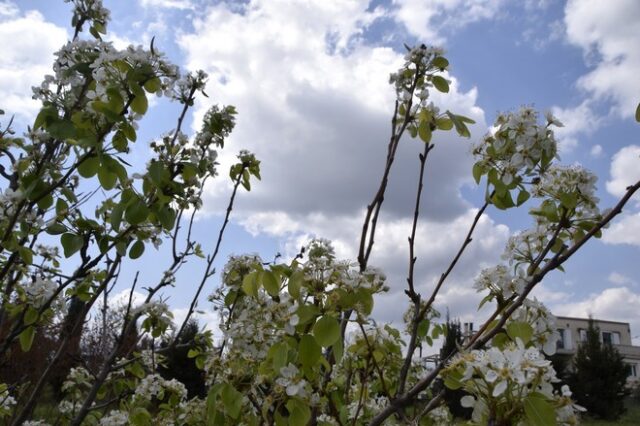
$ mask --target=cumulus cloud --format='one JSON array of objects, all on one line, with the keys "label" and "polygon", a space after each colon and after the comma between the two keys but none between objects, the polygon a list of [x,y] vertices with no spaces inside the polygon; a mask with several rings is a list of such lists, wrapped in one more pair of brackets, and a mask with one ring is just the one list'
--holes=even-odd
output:
[{"label": "cumulus cloud", "polygon": [[172,9],[186,10],[194,8],[193,2],[189,0],[140,0],[141,5],[146,8],[163,8]]},{"label": "cumulus cloud", "polygon": [[603,150],[602,146],[598,144],[594,144],[596,145],[593,145],[590,151],[590,155],[594,158],[598,158],[602,156]]},{"label": "cumulus cloud", "polygon": [[[640,334],[640,295],[627,287],[616,287],[603,290],[601,293],[595,293],[590,295],[585,299],[577,302],[560,304],[554,307],[554,314],[562,316],[569,316],[586,318],[590,315],[597,319],[610,320],[614,321],[629,322],[631,327],[632,336],[636,336]],[[635,338],[633,344],[638,344],[639,339]]]},{"label": "cumulus cloud", "polygon": [[36,11],[29,11],[21,13],[12,2],[2,2],[0,6],[0,40],[12,40],[3,44],[3,51],[0,57],[0,108],[4,109],[7,114],[16,114],[16,119],[20,125],[32,121],[40,106],[39,102],[31,99],[31,87],[39,85],[44,75],[52,73],[53,54],[67,41],[67,33],[65,29],[45,20],[42,14]]},{"label": "cumulus cloud", "polygon": [[618,219],[607,229],[603,231],[603,241],[608,244],[626,244],[640,246],[640,212],[633,214],[624,214]]},{"label": "cumulus cloud", "polygon": [[552,107],[552,112],[565,126],[554,129],[559,145],[559,152],[566,153],[573,151],[578,145],[578,139],[580,135],[588,134],[596,130],[600,125],[602,120],[596,116],[592,109],[589,101],[585,101],[576,107],[563,108],[556,106]]},{"label": "cumulus cloud", "polygon": [[590,95],[591,99],[611,101],[613,105],[612,111],[621,117],[631,117],[638,102],[637,95],[640,91],[640,81],[637,77],[640,73],[640,51],[637,47],[640,40],[640,2],[633,0],[621,0],[613,2],[605,2],[598,0],[571,0],[566,3],[565,14],[566,33],[568,42],[581,48],[593,69],[578,80],[578,86]]},{"label": "cumulus cloud", "polygon": [[629,285],[633,286],[637,285],[637,282],[629,277],[613,270],[608,277],[608,281],[616,285]]},{"label": "cumulus cloud", "polygon": [[626,193],[626,188],[631,185],[640,180],[640,146],[636,145],[629,145],[619,150],[612,158],[610,169],[610,180],[607,181],[606,186],[608,192],[616,197],[620,197]]},{"label": "cumulus cloud", "polygon": [[500,14],[501,8],[504,2],[503,0],[439,0],[427,2],[420,0],[392,0],[395,7],[394,19],[401,24],[413,35],[423,40],[428,40],[434,43],[440,43],[444,42],[443,29],[459,28],[478,21],[495,17]]},{"label": "cumulus cloud", "polygon": [[[395,92],[388,84],[388,75],[401,65],[403,54],[388,48],[371,46],[361,36],[385,11],[370,8],[367,0],[347,2],[310,1],[304,4],[276,1],[251,1],[240,11],[222,3],[212,7],[194,22],[194,32],[179,35],[178,43],[184,51],[188,68],[206,70],[210,76],[208,92],[212,99],[197,105],[196,119],[202,116],[212,101],[233,104],[239,109],[238,125],[220,158],[222,171],[234,159],[230,147],[249,148],[262,162],[262,182],[256,183],[249,194],[242,194],[234,214],[244,228],[255,235],[267,235],[279,238],[286,254],[295,254],[311,236],[326,237],[334,242],[339,257],[354,259],[366,204],[370,201],[381,177]],[[423,219],[419,228],[417,281],[422,291],[429,290],[462,242],[475,211],[460,193],[460,186],[470,182],[470,141],[438,132],[427,166]],[[418,173],[418,153],[422,151],[422,142],[407,138],[401,143],[389,184],[371,263],[385,269],[393,291],[377,303],[376,318],[396,321],[401,315],[396,304],[384,302],[405,297],[402,290],[406,284],[407,246]],[[469,288],[479,267],[494,263],[502,251],[509,229],[484,215],[478,227],[477,235],[451,280],[451,289]],[[443,108],[474,118],[478,123],[470,129],[477,138],[487,129],[483,112],[476,104],[477,90],[461,91],[455,76],[450,75],[451,89],[448,95],[433,94],[434,102]],[[204,212],[221,213],[229,192],[229,183],[220,178],[207,189]]]},{"label": "cumulus cloud", "polygon": [[[178,41],[186,53],[188,68],[204,68],[211,76],[209,90],[214,100],[236,105],[240,113],[230,146],[249,148],[262,160],[264,182],[256,185],[247,202],[238,211],[270,212],[279,211],[302,213],[321,211],[343,214],[358,210],[368,202],[380,177],[389,131],[389,120],[395,95],[387,80],[390,72],[395,71],[402,61],[402,55],[388,48],[366,46],[360,37],[367,26],[376,19],[378,12],[368,10],[366,1],[345,3],[319,2],[285,8],[277,2],[252,2],[241,14],[222,4],[210,8],[207,15],[194,23],[195,33],[182,35]],[[428,185],[429,197],[433,202],[427,205],[427,214],[449,218],[461,213],[468,207],[458,194],[458,187],[468,179],[471,162],[468,142],[450,134],[437,139],[428,170],[427,181],[439,183]],[[398,152],[397,163],[413,165],[396,171],[391,177],[387,207],[403,215],[402,206],[409,206],[417,173],[417,155],[421,148],[418,141],[404,140]],[[485,130],[483,112],[475,104],[477,93],[475,88],[463,94],[452,76],[451,92],[447,97],[434,95],[434,99],[445,108],[473,117],[479,122],[472,130],[477,135]],[[220,209],[225,189],[214,185],[209,190],[205,209]],[[228,151],[221,156],[221,162],[231,163],[233,155]],[[195,117],[202,117],[208,105],[201,103]]]}]

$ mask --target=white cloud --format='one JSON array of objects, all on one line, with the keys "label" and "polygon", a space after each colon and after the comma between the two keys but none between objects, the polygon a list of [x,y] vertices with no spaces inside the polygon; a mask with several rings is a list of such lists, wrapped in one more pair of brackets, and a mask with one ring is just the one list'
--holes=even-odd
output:
[{"label": "white cloud", "polygon": [[578,137],[582,134],[588,134],[594,131],[599,127],[601,120],[594,113],[588,101],[585,101],[576,107],[568,108],[561,108],[555,105],[552,109],[552,113],[563,123],[564,127],[553,129],[556,135],[559,143],[559,149],[560,153],[567,153],[573,151],[578,145]]},{"label": "white cloud", "polygon": [[[596,293],[589,295],[586,299],[572,303],[565,303],[556,305],[553,311],[555,315],[579,317],[586,318],[590,315],[597,319],[626,322],[630,323],[632,336],[636,336],[640,335],[640,295],[627,287],[617,287],[603,290],[601,293]],[[638,344],[639,339],[635,339],[634,344]]]},{"label": "white cloud", "polygon": [[[211,76],[208,90],[215,100],[236,105],[239,111],[238,125],[228,145],[253,150],[262,162],[263,182],[257,183],[249,196],[241,197],[239,211],[306,213],[319,211],[343,214],[358,211],[367,203],[381,174],[394,96],[387,76],[401,64],[402,55],[388,48],[367,46],[360,39],[360,35],[378,13],[367,11],[368,1],[344,3],[319,2],[286,8],[276,2],[253,2],[243,13],[235,13],[222,4],[209,9],[207,15],[194,23],[196,33],[180,36],[179,43],[185,51],[189,69],[204,68]],[[451,134],[438,137],[427,168],[428,183],[438,179],[438,185],[429,184],[428,214],[443,217],[459,214],[468,207],[458,194],[459,185],[467,181],[471,166],[470,143]],[[398,152],[397,162],[406,165],[392,174],[386,208],[392,209],[398,214],[408,214],[417,175],[417,155],[421,148],[417,141],[404,140]],[[434,95],[434,100],[445,108],[471,116],[480,123],[471,129],[476,136],[485,129],[483,113],[475,104],[477,93],[475,89],[463,93],[459,91],[457,81],[452,77],[451,93],[447,96]],[[218,183],[210,188],[205,209],[222,209],[226,190]],[[223,164],[233,162],[233,153],[227,150],[220,157]],[[207,106],[201,103],[195,117],[202,117]]]},{"label": "white cloud", "polygon": [[637,77],[640,73],[640,51],[638,47],[640,40],[640,2],[633,0],[620,0],[609,2],[598,0],[569,0],[565,9],[565,21],[568,41],[582,49],[594,69],[578,80],[578,86],[584,90],[595,100],[609,100],[613,102],[613,112],[622,117],[630,117],[634,113],[640,91],[640,81]]},{"label": "white cloud", "polygon": [[640,212],[633,214],[624,214],[618,219],[607,229],[603,230],[603,241],[608,244],[626,244],[640,246]]},{"label": "white cloud", "polygon": [[[211,330],[215,339],[220,339],[223,335],[219,328],[220,320],[217,313],[208,309],[206,310],[197,310],[192,314],[191,318],[197,320],[200,328],[206,328],[207,330]],[[173,308],[172,312],[174,316],[174,323],[177,330],[182,324],[188,311],[188,308]]]},{"label": "white cloud", "polygon": [[[262,162],[262,181],[254,183],[251,193],[240,195],[234,217],[251,233],[279,237],[286,254],[295,254],[312,235],[327,238],[334,242],[339,257],[354,259],[363,217],[363,209],[370,200],[381,176],[389,132],[389,123],[395,95],[388,83],[388,75],[400,66],[403,55],[388,48],[367,45],[360,36],[380,14],[380,10],[370,11],[366,0],[347,2],[310,1],[303,4],[278,1],[253,1],[240,12],[222,3],[211,7],[194,24],[194,33],[179,35],[178,44],[184,49],[188,69],[202,68],[210,74],[209,93],[212,99],[197,105],[196,118],[201,117],[211,102],[231,103],[239,107],[238,125],[220,158],[222,171],[233,159],[232,147],[252,149]],[[470,182],[471,158],[469,141],[448,133],[438,135],[427,165],[423,218],[419,230],[417,278],[421,289],[426,291],[445,268],[462,242],[475,212],[460,195],[459,186]],[[376,316],[384,320],[397,320],[402,313],[388,301],[400,296],[406,282],[407,248],[418,170],[418,154],[422,149],[421,143],[407,138],[400,145],[379,224],[374,252],[370,264],[384,268],[393,292],[377,301]],[[502,251],[509,229],[484,216],[478,227],[477,236],[451,279],[450,289],[469,289],[478,268],[495,262]],[[442,107],[474,118],[478,123],[470,130],[478,138],[486,128],[483,111],[476,106],[477,90],[461,92],[454,76],[448,76],[453,81],[448,95],[434,94],[434,102]],[[204,208],[207,212],[222,213],[229,193],[229,184],[222,178],[208,188]]]},{"label": "white cloud", "polygon": [[548,285],[544,283],[540,283],[533,289],[530,298],[534,297],[545,304],[545,305],[549,305],[569,300],[572,296],[572,294],[566,292],[560,291],[555,291]]},{"label": "white cloud", "polygon": [[610,180],[607,181],[606,186],[608,192],[617,197],[620,197],[626,193],[626,188],[640,180],[640,146],[636,145],[630,145],[621,149],[613,156],[610,169]]},{"label": "white cloud", "polygon": [[608,281],[616,285],[629,285],[633,286],[637,285],[637,282],[629,277],[615,271],[612,271],[608,277]]},{"label": "white cloud", "polygon": [[456,29],[481,20],[496,18],[500,13],[504,0],[437,0],[426,2],[422,0],[393,0],[392,2],[396,7],[393,18],[399,23],[403,24],[411,34],[429,43],[443,43],[444,39],[443,30]]},{"label": "white cloud", "polygon": [[194,6],[192,1],[188,0],[140,0],[141,5],[146,8],[160,8],[175,9],[184,10],[193,9]]},{"label": "white cloud", "polygon": [[594,144],[596,145],[593,145],[590,151],[590,155],[594,158],[598,158],[602,156],[603,150],[602,146],[598,144]]},{"label": "white cloud", "polygon": [[29,11],[21,14],[12,3],[0,3],[0,40],[11,41],[3,43],[3,50],[0,56],[0,106],[8,115],[15,114],[19,124],[25,124],[33,119],[39,108],[39,102],[31,99],[31,87],[40,85],[44,75],[52,73],[53,53],[59,49],[67,40],[67,34],[65,29],[46,21],[41,13],[34,11]]},{"label": "white cloud", "polygon": [[10,1],[3,1],[1,2],[0,3],[0,19],[13,18],[19,14],[19,9],[15,4],[14,2]]}]

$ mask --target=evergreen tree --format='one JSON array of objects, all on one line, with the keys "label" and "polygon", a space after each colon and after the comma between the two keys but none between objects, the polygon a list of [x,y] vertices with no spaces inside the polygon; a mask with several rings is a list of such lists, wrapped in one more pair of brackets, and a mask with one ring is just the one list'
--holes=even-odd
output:
[{"label": "evergreen tree", "polygon": [[626,379],[628,375],[628,368],[618,350],[610,344],[603,344],[600,340],[600,330],[595,325],[593,319],[590,319],[586,339],[579,347],[573,362],[573,371],[569,377],[569,383],[574,397],[578,403],[586,408],[591,415],[605,419],[617,419],[624,411],[623,399],[626,393]]},{"label": "evergreen tree", "polygon": [[[193,348],[187,344],[194,342],[195,337],[199,331],[199,325],[197,320],[190,319],[185,329],[179,338],[176,346],[164,352],[165,360],[164,365],[158,365],[158,372],[166,379],[176,379],[185,385],[189,398],[198,397],[205,397],[207,393],[205,381],[204,372],[197,367],[194,359],[187,356],[190,348]],[[169,341],[164,341],[160,346],[165,349],[169,344]]]},{"label": "evergreen tree", "polygon": [[[459,320],[450,320],[447,312],[446,328],[447,332],[439,355],[441,360],[447,359],[458,347],[462,346],[464,336],[462,335],[461,325]],[[467,419],[471,418],[472,409],[461,407],[460,399],[468,393],[461,389],[453,390],[445,387],[441,381],[435,383],[436,390],[444,389],[444,400],[450,411],[455,417]]]}]

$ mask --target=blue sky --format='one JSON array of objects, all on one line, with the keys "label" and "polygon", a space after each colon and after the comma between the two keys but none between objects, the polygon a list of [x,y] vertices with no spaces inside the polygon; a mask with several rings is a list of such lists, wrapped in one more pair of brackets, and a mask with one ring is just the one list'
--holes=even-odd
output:
[{"label": "blue sky", "polygon": [[[219,270],[230,253],[258,252],[270,260],[276,252],[291,256],[313,235],[332,239],[340,256],[353,258],[364,206],[370,198],[380,176],[394,94],[386,79],[400,64],[404,44],[425,43],[443,46],[451,63],[452,93],[433,98],[439,106],[476,118],[470,142],[450,135],[439,136],[427,174],[426,210],[419,234],[417,277],[423,292],[427,292],[461,242],[483,194],[471,182],[470,144],[483,136],[499,111],[514,110],[525,104],[554,112],[566,126],[558,133],[563,163],[580,163],[598,174],[602,207],[611,206],[627,185],[640,178],[640,128],[631,117],[640,98],[640,2],[633,0],[603,1],[409,0],[376,1],[358,0],[262,0],[222,2],[198,0],[103,1],[112,12],[109,35],[118,48],[131,44],[147,44],[155,36],[155,46],[183,68],[209,72],[208,99],[198,103],[189,119],[196,124],[211,103],[235,104],[239,111],[238,126],[221,155],[221,177],[209,187],[195,230],[207,248],[213,244],[230,189],[224,170],[239,149],[248,147],[263,161],[263,181],[241,196],[217,266]],[[640,336],[640,199],[636,198],[600,241],[593,242],[567,265],[565,274],[552,274],[535,293],[559,315],[587,316],[632,322],[632,333]],[[6,40],[0,67],[0,107],[16,116],[19,124],[28,123],[37,111],[29,90],[50,67],[53,52],[69,37],[70,6],[60,0],[0,1],[0,39]],[[376,317],[395,321],[401,316],[407,259],[407,243],[419,143],[407,138],[399,151],[398,168],[393,174],[372,262],[387,271],[392,292],[377,302]],[[489,211],[480,224],[475,241],[438,300],[441,308],[449,307],[452,315],[479,322],[472,280],[479,270],[498,261],[508,235],[531,225],[525,210],[518,214]],[[159,98],[141,125],[141,136],[132,154],[138,168],[147,160],[149,141],[172,128],[177,108]],[[176,290],[166,293],[179,316],[204,265],[195,263],[184,270]],[[148,250],[141,262],[127,266],[121,285],[138,269],[149,284],[158,277],[167,252]],[[210,292],[219,281],[214,276],[208,286]]]}]

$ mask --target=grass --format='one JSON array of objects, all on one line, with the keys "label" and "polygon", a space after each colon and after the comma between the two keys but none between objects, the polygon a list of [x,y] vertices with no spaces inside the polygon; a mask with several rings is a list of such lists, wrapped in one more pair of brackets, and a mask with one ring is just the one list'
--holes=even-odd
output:
[{"label": "grass", "polygon": [[627,401],[626,406],[627,410],[618,420],[610,421],[603,420],[586,417],[581,421],[581,425],[592,426],[610,426],[614,425],[621,426],[636,426],[640,425],[640,404],[636,401]]}]

